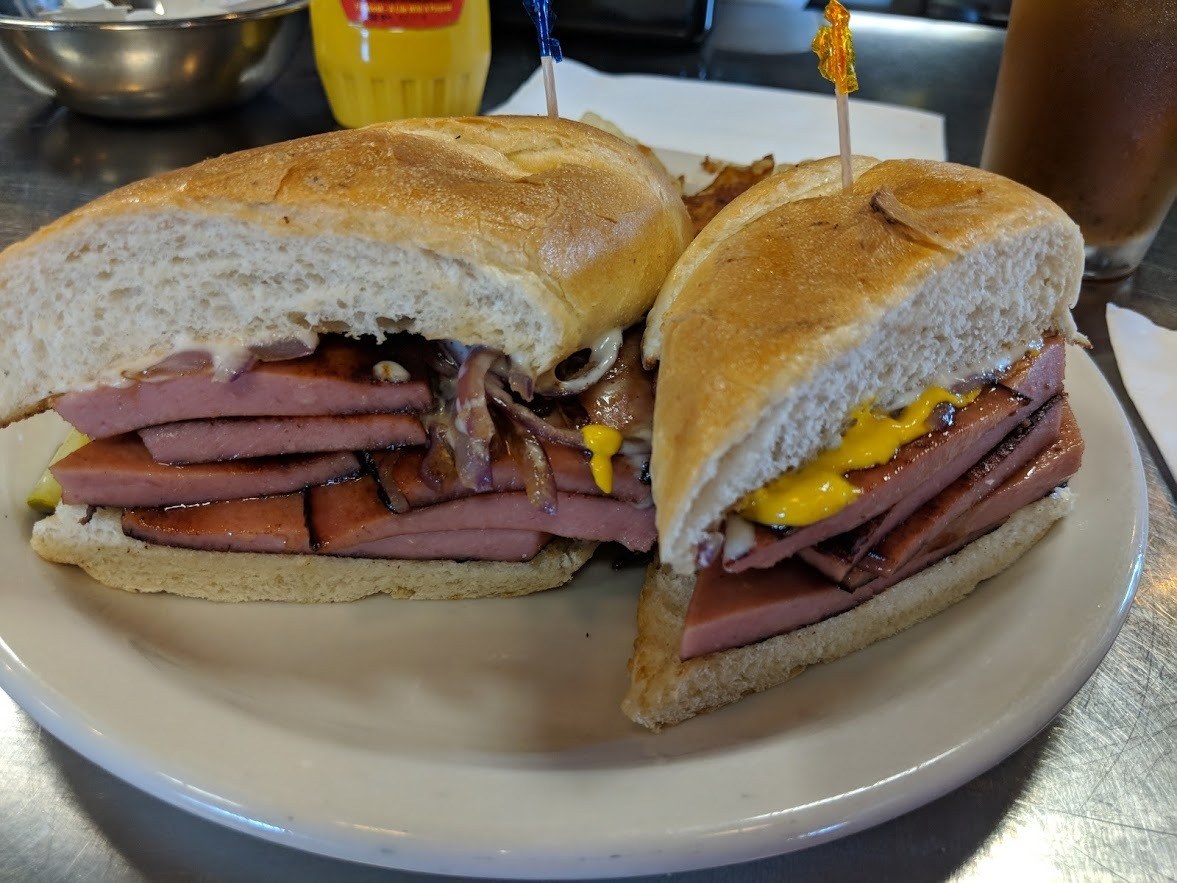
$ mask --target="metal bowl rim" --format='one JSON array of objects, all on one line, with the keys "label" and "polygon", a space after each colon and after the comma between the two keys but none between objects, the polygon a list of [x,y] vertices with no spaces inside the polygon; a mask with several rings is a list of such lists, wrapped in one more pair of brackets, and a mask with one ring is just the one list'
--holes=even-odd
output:
[{"label": "metal bowl rim", "polygon": [[241,12],[228,12],[221,14],[182,19],[162,19],[157,21],[105,22],[49,20],[0,15],[0,30],[51,32],[60,31],[142,31],[156,29],[182,29],[197,28],[242,21],[256,21],[280,16],[299,11],[309,6],[310,0],[283,0],[272,6]]}]

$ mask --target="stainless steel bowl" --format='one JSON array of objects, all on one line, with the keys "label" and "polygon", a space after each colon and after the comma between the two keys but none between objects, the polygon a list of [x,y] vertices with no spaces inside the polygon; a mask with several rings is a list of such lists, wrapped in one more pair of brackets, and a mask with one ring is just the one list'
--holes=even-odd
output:
[{"label": "stainless steel bowl", "polygon": [[[284,70],[307,29],[306,0],[286,0],[278,5],[253,11],[187,19],[115,23],[51,21],[0,14],[0,57],[19,79],[33,89],[73,109],[98,116],[127,119],[155,119],[197,114],[244,102],[268,86]],[[0,13],[16,12],[12,0],[0,0]]]}]

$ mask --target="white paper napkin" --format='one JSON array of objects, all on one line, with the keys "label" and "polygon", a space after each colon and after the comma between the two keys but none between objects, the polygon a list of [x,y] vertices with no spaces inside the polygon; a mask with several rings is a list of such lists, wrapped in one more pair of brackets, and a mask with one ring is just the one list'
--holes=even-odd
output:
[{"label": "white paper napkin", "polygon": [[1106,318],[1112,346],[1123,382],[1137,410],[1166,461],[1171,473],[1177,476],[1177,331],[1160,327],[1136,312],[1108,304]]},{"label": "white paper napkin", "polygon": [[[753,86],[635,74],[607,75],[567,58],[556,66],[557,91],[561,116],[575,119],[590,111],[599,114],[645,144],[744,164],[771,152],[778,162],[794,162],[838,153],[835,101],[832,96]],[[934,113],[850,98],[851,141],[854,152],[881,158],[945,159],[943,117]],[[490,113],[537,115],[546,111],[542,77],[538,68],[513,96]]]}]

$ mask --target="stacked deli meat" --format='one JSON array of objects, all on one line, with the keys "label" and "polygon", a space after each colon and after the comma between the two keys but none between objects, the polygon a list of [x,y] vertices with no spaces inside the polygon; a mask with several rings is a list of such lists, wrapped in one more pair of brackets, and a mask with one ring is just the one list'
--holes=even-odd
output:
[{"label": "stacked deli meat", "polygon": [[[676,264],[647,320],[642,355],[659,369],[651,464],[661,565],[650,567],[640,603],[626,714],[655,730],[779,684],[814,663],[830,661],[897,633],[947,608],[1030,549],[1071,506],[1070,476],[1079,468],[1083,443],[1063,390],[1066,343],[1083,343],[1070,314],[1082,273],[1082,240],[1076,225],[1051,201],[1001,177],[951,163],[854,158],[854,185],[843,188],[837,158],[799,165],[752,186],[710,221]],[[709,353],[706,373],[698,372],[698,353]]]},{"label": "stacked deli meat", "polygon": [[637,365],[641,322],[693,231],[678,188],[662,167],[624,139],[573,121],[528,116],[406,120],[319,135],[226,155],[123,187],[72,212],[0,253],[0,333],[11,343],[0,365],[0,426],[51,407],[91,441],[53,466],[65,501],[33,526],[32,546],[44,559],[79,566],[107,586],[223,600],[340,601],[384,591],[397,597],[444,599],[525,594],[562,585],[604,540],[647,551],[655,541],[649,486],[643,479],[650,442],[650,381]]},{"label": "stacked deli meat", "polygon": [[783,528],[751,523],[737,515],[730,516],[721,554],[706,548],[683,626],[679,657],[687,659],[749,644],[810,625],[848,611],[998,528],[1014,513],[1064,485],[1080,466],[1084,444],[1063,390],[1065,347],[1057,335],[997,378],[979,387],[977,398],[964,407],[940,410],[923,435],[899,448],[895,456],[883,464],[846,473],[858,492],[853,502],[835,514],[803,527]]},{"label": "stacked deli meat", "polygon": [[[246,360],[227,376],[220,376],[196,353],[176,358],[127,383],[65,394],[54,403],[55,411],[93,440],[51,467],[66,503],[119,508],[125,534],[155,544],[218,551],[323,554],[370,558],[528,561],[554,537],[620,543],[635,551],[648,551],[655,538],[649,488],[641,479],[647,455],[653,390],[639,363],[636,331],[624,346],[611,345],[577,377],[553,382],[546,397],[523,385],[522,395],[510,392],[506,358],[488,348],[460,349],[401,334],[380,345],[327,336],[313,353],[280,360]],[[628,433],[626,452],[617,457],[608,494],[595,483],[579,428],[596,420],[610,420]]]}]

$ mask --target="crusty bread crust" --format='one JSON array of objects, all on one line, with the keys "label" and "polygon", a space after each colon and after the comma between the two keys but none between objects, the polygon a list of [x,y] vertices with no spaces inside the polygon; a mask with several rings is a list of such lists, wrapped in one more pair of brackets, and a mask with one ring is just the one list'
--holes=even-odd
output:
[{"label": "crusty bread crust", "polygon": [[[693,240],[667,276],[658,299],[648,315],[643,342],[643,361],[647,368],[653,368],[660,356],[662,337],[662,319],[697,268],[734,233],[782,203],[832,194],[841,190],[841,157],[828,157],[779,168],[757,187],[750,188],[727,205]],[[872,157],[856,155],[852,157],[852,172],[856,178],[880,161]]]},{"label": "crusty bread crust", "polygon": [[1062,487],[1049,496],[1016,512],[1000,528],[929,568],[888,589],[852,610],[802,629],[750,645],[681,661],[679,651],[683,623],[695,580],[657,564],[650,566],[639,602],[638,633],[629,666],[631,685],[621,707],[631,719],[655,731],[778,685],[802,672],[809,665],[835,660],[891,636],[945,610],[968,595],[982,581],[1006,569],[1043,537],[1052,524],[1072,508],[1072,494]]},{"label": "crusty bread crust", "polygon": [[86,506],[64,505],[34,525],[31,543],[35,551],[48,561],[78,566],[106,586],[136,592],[163,592],[222,602],[281,601],[301,603],[346,602],[382,592],[403,599],[442,600],[519,596],[564,585],[590,558],[597,543],[556,538],[533,559],[524,563],[380,560],[307,555],[207,552],[148,544],[123,535],[119,509],[98,509],[85,524]]},{"label": "crusty bread crust", "polygon": [[929,161],[886,161],[871,165],[864,170],[849,191],[829,188],[829,165],[803,166],[758,183],[713,220],[723,237],[703,242],[704,256],[689,248],[682,259],[689,272],[672,271],[647,324],[648,355],[660,355],[651,468],[662,560],[680,573],[692,573],[696,543],[743,496],[836,442],[847,414],[866,400],[886,407],[904,403],[933,383],[948,383],[994,366],[1002,356],[1019,356],[1049,329],[1079,339],[1069,312],[1079,293],[1083,244],[1077,226],[1054,203],[1014,182],[977,169]]},{"label": "crusty bread crust", "polygon": [[53,393],[120,379],[120,372],[145,367],[182,348],[241,346],[294,338],[312,342],[317,332],[382,335],[400,330],[500,348],[524,368],[539,374],[611,329],[631,325],[647,311],[665,276],[690,239],[690,222],[676,187],[663,170],[630,144],[591,126],[541,116],[405,120],[319,135],[222,156],[121,188],[52,223],[0,255],[0,334],[7,343],[0,365],[0,425],[38,411]]}]

